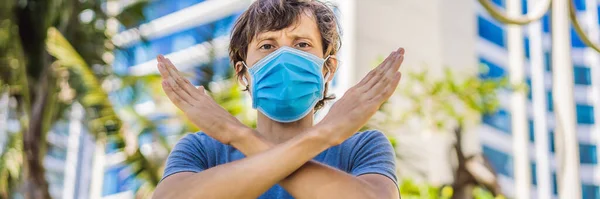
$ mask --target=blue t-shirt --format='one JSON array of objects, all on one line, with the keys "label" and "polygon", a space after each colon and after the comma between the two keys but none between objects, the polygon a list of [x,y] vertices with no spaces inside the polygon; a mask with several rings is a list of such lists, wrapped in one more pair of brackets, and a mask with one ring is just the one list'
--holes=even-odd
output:
[{"label": "blue t-shirt", "polygon": [[[317,155],[313,160],[317,161],[355,176],[359,176],[365,174],[379,174],[388,177],[397,184],[395,169],[395,157],[393,148],[387,138],[380,131],[365,131],[354,135],[339,145],[330,148]],[[178,142],[168,157],[163,177],[162,179],[179,172],[200,172],[215,166],[239,160],[245,157],[245,155],[230,145],[225,145],[203,133],[188,134]],[[286,198],[293,198],[290,194],[277,184],[259,197],[259,199]]]}]

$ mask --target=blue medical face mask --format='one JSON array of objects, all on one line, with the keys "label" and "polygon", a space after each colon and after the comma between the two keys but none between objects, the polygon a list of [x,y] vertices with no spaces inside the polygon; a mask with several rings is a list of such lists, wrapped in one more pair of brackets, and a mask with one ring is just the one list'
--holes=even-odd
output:
[{"label": "blue medical face mask", "polygon": [[260,60],[250,69],[243,63],[248,69],[252,83],[250,87],[253,102],[252,106],[274,121],[286,123],[296,121],[306,116],[313,108],[319,100],[323,99],[325,78],[323,78],[322,70],[325,60],[329,58],[323,59],[309,53],[289,47],[281,47]]}]

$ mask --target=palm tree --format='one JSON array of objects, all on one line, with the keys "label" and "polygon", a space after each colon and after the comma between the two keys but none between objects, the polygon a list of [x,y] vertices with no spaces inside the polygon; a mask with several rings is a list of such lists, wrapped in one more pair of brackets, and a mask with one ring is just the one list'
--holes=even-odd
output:
[{"label": "palm tree", "polygon": [[[102,89],[99,83],[109,72],[109,65],[102,58],[103,53],[112,50],[104,45],[110,39],[104,33],[103,23],[110,17],[133,19],[142,19],[140,4],[134,4],[131,8],[126,9],[117,16],[108,16],[101,8],[103,1],[99,0],[89,1],[65,0],[27,0],[25,1],[1,1],[0,6],[0,23],[2,27],[0,31],[0,70],[3,88],[8,85],[8,92],[11,98],[16,99],[17,105],[14,109],[22,126],[19,133],[10,136],[7,149],[3,151],[0,170],[0,175],[3,179],[0,189],[2,198],[8,198],[10,193],[15,189],[14,179],[22,179],[21,192],[25,198],[50,198],[42,161],[46,153],[46,134],[56,120],[62,117],[73,101],[77,101],[85,107],[89,130],[96,136],[111,136],[122,139],[118,133],[121,123],[114,111],[106,93]],[[93,13],[95,17],[89,21],[80,20],[79,16],[82,11]],[[74,96],[59,96],[60,93],[72,89],[76,91]],[[15,161],[14,150],[21,151],[22,161]],[[15,169],[11,169],[17,163],[17,167],[23,174],[15,174]]]},{"label": "palm tree", "polygon": [[[8,107],[13,119],[21,122],[21,126],[16,133],[10,133],[6,143],[0,143],[6,150],[0,149],[0,198],[11,198],[10,194],[19,191],[26,198],[50,198],[43,163],[47,145],[46,134],[56,121],[61,119],[72,103],[76,102],[84,106],[86,126],[96,139],[98,144],[108,141],[117,145],[119,151],[124,152],[127,158],[124,162],[131,170],[131,177],[142,180],[142,184],[137,194],[140,198],[148,197],[160,180],[165,159],[177,139],[187,132],[199,131],[189,121],[180,119],[183,114],[175,111],[165,117],[151,117],[137,112],[134,107],[138,103],[137,96],[150,95],[154,103],[169,106],[169,102],[160,88],[160,79],[159,75],[131,76],[113,73],[105,53],[117,48],[110,41],[110,34],[105,34],[106,21],[116,19],[123,25],[128,28],[138,25],[144,16],[142,10],[147,2],[143,1],[130,5],[115,15],[110,15],[100,8],[107,0],[28,0],[18,4],[14,1],[3,1],[0,6],[0,95],[5,94],[18,103],[13,107]],[[231,113],[239,116],[245,109],[241,90],[231,76],[231,68],[223,79],[214,84],[214,51],[209,62],[195,70],[202,79],[196,82],[210,89],[215,100]],[[134,98],[121,102],[110,102],[108,95],[123,90],[133,91]],[[150,136],[154,142],[149,143],[152,153],[141,149],[137,139],[142,136]],[[174,133],[166,134],[159,127],[174,121],[181,127]],[[120,82],[119,86],[108,90],[100,85],[115,81]],[[240,116],[244,122],[253,125],[253,119]],[[211,41],[214,34],[207,33],[204,40]],[[173,105],[171,110],[177,110]]]}]

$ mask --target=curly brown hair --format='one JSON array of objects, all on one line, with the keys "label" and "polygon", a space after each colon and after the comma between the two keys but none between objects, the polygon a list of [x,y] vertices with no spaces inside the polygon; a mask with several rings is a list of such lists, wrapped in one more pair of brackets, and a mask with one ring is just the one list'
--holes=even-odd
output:
[{"label": "curly brown hair", "polygon": [[[334,55],[338,52],[341,45],[339,26],[334,12],[329,6],[322,2],[314,0],[256,0],[237,20],[233,28],[229,48],[229,55],[234,67],[237,62],[246,60],[248,46],[255,37],[260,33],[268,31],[276,31],[281,30],[294,24],[298,19],[301,14],[306,13],[312,14],[315,18],[321,35],[324,56]],[[329,82],[324,85],[324,92],[325,98],[321,100],[315,105],[314,109],[318,110],[324,106],[325,101],[333,99],[336,97],[327,94]],[[236,73],[238,79],[244,75],[247,69],[243,68]],[[332,68],[330,62],[326,62],[327,68]],[[248,90],[247,85],[244,91]]]}]

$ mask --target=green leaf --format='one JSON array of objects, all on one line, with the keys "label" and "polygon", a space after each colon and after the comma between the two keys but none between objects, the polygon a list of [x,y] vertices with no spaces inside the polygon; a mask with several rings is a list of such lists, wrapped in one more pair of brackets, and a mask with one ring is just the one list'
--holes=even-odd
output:
[{"label": "green leaf", "polygon": [[127,28],[131,28],[137,25],[138,25],[146,18],[144,14],[144,9],[147,5],[150,2],[147,0],[140,0],[124,8],[122,12],[115,17],[122,24]]},{"label": "green leaf", "polygon": [[[78,82],[70,82],[72,86],[77,89],[77,96],[82,105],[86,108],[87,115],[92,115],[90,126],[93,134],[103,133],[112,134],[116,133],[121,128],[121,122],[114,111],[107,94],[100,86],[100,83],[87,64],[72,46],[57,29],[52,27],[48,29],[48,33],[46,42],[46,46],[48,53],[57,59],[57,63],[64,67],[68,68],[74,78]],[[91,109],[88,107],[95,107]]]}]

